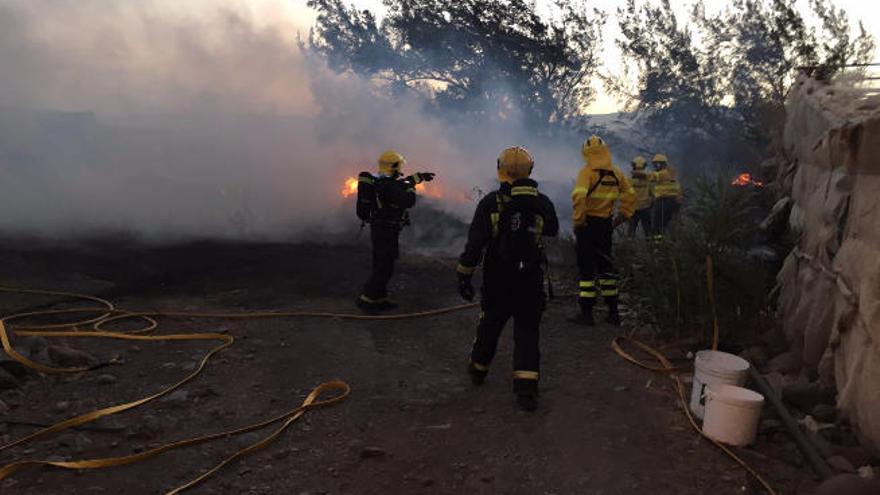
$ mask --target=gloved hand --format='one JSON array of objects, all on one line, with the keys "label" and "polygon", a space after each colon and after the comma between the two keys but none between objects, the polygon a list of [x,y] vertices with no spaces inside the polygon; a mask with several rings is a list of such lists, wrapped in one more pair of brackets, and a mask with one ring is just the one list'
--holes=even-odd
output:
[{"label": "gloved hand", "polygon": [[469,301],[473,301],[475,294],[474,288],[472,284],[472,276],[466,274],[458,273],[458,287],[459,293],[464,300]]},{"label": "gloved hand", "polygon": [[418,184],[422,182],[429,182],[433,180],[436,174],[428,172],[419,172],[410,176],[414,184]]},{"label": "gloved hand", "polygon": [[612,223],[612,228],[615,229],[620,225],[626,222],[627,218],[623,215],[621,214],[617,214],[613,220]]}]

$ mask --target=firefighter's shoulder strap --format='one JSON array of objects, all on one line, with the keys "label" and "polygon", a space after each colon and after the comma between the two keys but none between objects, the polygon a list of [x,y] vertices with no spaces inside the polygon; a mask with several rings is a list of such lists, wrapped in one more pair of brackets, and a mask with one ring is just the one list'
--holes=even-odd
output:
[{"label": "firefighter's shoulder strap", "polygon": [[596,181],[588,190],[585,196],[585,199],[590,197],[595,190],[601,185],[604,178],[608,176],[612,177],[619,188],[620,182],[613,170],[601,169],[596,169],[599,175]]},{"label": "firefighter's shoulder strap", "polygon": [[511,198],[506,196],[499,191],[495,193],[496,207],[494,211],[490,213],[490,219],[493,239],[498,237],[500,216],[504,210],[506,203],[510,202]]}]

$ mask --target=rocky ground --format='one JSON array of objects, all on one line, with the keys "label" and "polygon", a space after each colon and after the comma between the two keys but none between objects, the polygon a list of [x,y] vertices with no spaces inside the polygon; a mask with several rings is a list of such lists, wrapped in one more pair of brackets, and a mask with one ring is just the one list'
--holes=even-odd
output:
[{"label": "rocky ground", "polygon": [[[0,452],[1,464],[24,459],[76,459],[124,455],[184,438],[253,423],[292,408],[317,384],[336,378],[352,385],[351,397],[339,406],[309,412],[270,446],[220,470],[191,493],[389,494],[396,493],[621,494],[727,494],[762,493],[746,473],[691,430],[666,379],[636,368],[611,352],[609,341],[620,330],[607,327],[581,329],[565,321],[572,305],[555,303],[549,307],[542,330],[543,360],[541,409],[531,414],[516,409],[510,389],[511,333],[505,333],[493,371],[484,387],[473,388],[463,370],[477,315],[473,309],[431,318],[378,322],[325,319],[278,319],[235,321],[163,320],[158,333],[221,331],[236,336],[235,344],[212,360],[202,375],[179,391],[142,407]],[[78,247],[33,245],[0,249],[3,285],[59,289],[102,295],[127,309],[202,310],[310,309],[349,312],[367,270],[369,252],[362,246],[203,243],[172,247],[147,247],[109,242]],[[153,394],[188,373],[212,344],[187,342],[141,343],[69,338],[18,338],[14,343],[25,353],[48,362],[104,361],[116,356],[122,363],[79,375],[45,376],[22,370],[7,361],[0,368],[0,443],[7,443],[37,428],[100,407]],[[27,468],[0,482],[2,494],[161,493],[188,481],[238,449],[261,439],[266,430],[170,452],[134,465],[101,470],[74,471],[52,468]],[[393,283],[403,313],[460,303],[454,290],[453,260],[405,255]],[[782,493],[812,493],[816,479],[778,424],[767,418],[756,446],[739,452]],[[0,313],[49,307],[59,301],[41,297],[0,296]]]}]

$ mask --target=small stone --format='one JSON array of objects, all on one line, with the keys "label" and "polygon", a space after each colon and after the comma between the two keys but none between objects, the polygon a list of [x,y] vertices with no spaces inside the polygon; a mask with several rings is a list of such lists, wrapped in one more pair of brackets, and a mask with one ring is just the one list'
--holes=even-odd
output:
[{"label": "small stone", "polygon": [[877,474],[872,466],[866,466],[868,465],[858,468],[858,474],[860,478],[867,479],[877,479]]},{"label": "small stone", "polygon": [[55,364],[64,367],[87,367],[97,363],[97,359],[93,356],[83,351],[78,350],[63,346],[48,346],[48,353],[49,359]]},{"label": "small stone", "polygon": [[0,415],[6,414],[10,411],[10,407],[2,400],[0,400]]},{"label": "small stone", "polygon": [[848,460],[841,456],[834,456],[828,459],[827,458],[827,463],[834,469],[839,472],[844,473],[854,473],[856,472],[855,468]]},{"label": "small stone", "polygon": [[70,402],[68,401],[58,401],[55,405],[55,410],[58,412],[64,412],[68,410],[70,406]]},{"label": "small stone", "polygon": [[98,384],[104,385],[108,385],[115,384],[117,380],[116,376],[109,374],[103,374],[98,376],[96,380]]},{"label": "small stone", "polygon": [[182,407],[186,406],[189,402],[189,395],[187,391],[183,390],[178,390],[173,392],[167,396],[162,398],[160,402],[167,404],[174,407]]},{"label": "small stone", "polygon": [[800,360],[796,354],[790,351],[778,355],[770,360],[767,366],[770,371],[774,371],[783,374],[788,374],[797,373],[800,369],[802,365]]},{"label": "small stone", "polygon": [[814,493],[814,495],[875,495],[880,493],[880,480],[876,479],[865,479],[853,474],[842,474],[828,479],[821,483]]},{"label": "small stone", "polygon": [[625,386],[617,386],[613,388],[615,392],[620,392],[627,391],[629,387]]},{"label": "small stone", "polygon": [[811,412],[811,416],[812,416],[818,421],[825,423],[833,423],[836,418],[836,409],[832,406],[828,404],[817,404]]},{"label": "small stone", "polygon": [[386,455],[386,451],[378,447],[366,447],[361,450],[360,456],[362,459],[371,458],[383,457]]},{"label": "small stone", "polygon": [[795,406],[804,411],[810,411],[820,404],[829,404],[833,402],[836,392],[833,386],[822,385],[818,381],[813,383],[801,384],[797,383],[784,387],[782,397],[785,402]]}]

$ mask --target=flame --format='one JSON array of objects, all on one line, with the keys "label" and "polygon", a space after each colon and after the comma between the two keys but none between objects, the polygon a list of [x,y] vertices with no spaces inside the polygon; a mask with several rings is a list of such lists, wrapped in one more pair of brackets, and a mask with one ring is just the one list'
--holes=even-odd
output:
[{"label": "flame", "polygon": [[357,193],[358,187],[358,179],[353,177],[349,177],[345,182],[344,186],[340,192],[341,192],[342,197],[346,198],[353,195]]},{"label": "flame", "polygon": [[439,185],[432,183],[429,185],[425,182],[421,182],[415,186],[417,192],[425,196],[436,198],[440,199],[444,197],[442,189]]},{"label": "flame", "polygon": [[763,182],[752,177],[751,173],[745,172],[738,175],[731,183],[731,185],[739,187],[743,187],[747,186],[752,185],[759,188],[764,186]]},{"label": "flame", "polygon": [[[443,198],[444,196],[442,189],[439,185],[435,184],[428,185],[425,181],[415,185],[416,192],[428,197],[439,198]],[[343,198],[347,198],[357,193],[358,187],[358,179],[353,177],[349,177],[345,181],[340,193]]]}]

